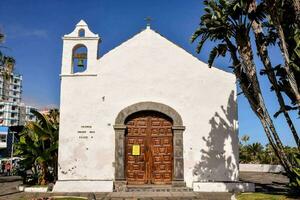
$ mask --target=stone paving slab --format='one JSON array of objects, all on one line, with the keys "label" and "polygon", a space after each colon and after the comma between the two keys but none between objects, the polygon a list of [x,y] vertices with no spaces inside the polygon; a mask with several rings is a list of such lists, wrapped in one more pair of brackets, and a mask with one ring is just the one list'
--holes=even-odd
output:
[{"label": "stone paving slab", "polygon": [[107,195],[107,197],[111,197],[116,198],[116,197],[121,198],[130,198],[128,197],[137,198],[141,198],[158,197],[197,197],[197,194],[194,192],[115,192]]},{"label": "stone paving slab", "polygon": [[[210,193],[200,192],[202,193],[192,192],[145,192],[121,192],[117,193],[95,193],[97,200],[198,200],[230,200],[231,194],[229,193]],[[31,200],[34,198],[42,197],[59,196],[69,196],[88,197],[90,193],[28,193],[20,192],[16,190],[16,186],[22,183],[20,177],[0,177],[0,200]],[[287,190],[286,183],[288,183],[288,179],[283,175],[279,174],[266,173],[244,172],[240,172],[240,179],[247,182],[251,182],[256,183],[256,191],[271,192],[283,192]]]},{"label": "stone paving slab", "polygon": [[255,190],[258,192],[271,192],[276,193],[287,192],[288,190],[287,184],[289,183],[289,179],[285,176],[281,174],[275,173],[268,173],[260,172],[262,173],[252,172],[240,172],[240,174],[239,179],[242,181],[255,183]]},{"label": "stone paving slab", "polygon": [[[113,193],[105,194],[106,193],[100,194],[98,193],[96,194],[97,200],[192,200],[198,200],[196,199],[203,200],[229,200],[231,195],[227,193],[225,194],[217,194],[211,195],[213,194],[207,195],[210,197],[206,199],[203,195],[199,194],[193,192],[189,194],[170,194],[172,193],[166,194],[161,194],[145,193],[140,192],[139,194],[134,193],[130,194],[123,195]],[[85,193],[76,194],[72,193],[29,193],[19,192],[17,193],[12,193],[3,195],[5,196],[0,196],[0,200],[30,200],[34,198],[42,197],[59,196],[77,196],[86,197],[89,195]]]}]

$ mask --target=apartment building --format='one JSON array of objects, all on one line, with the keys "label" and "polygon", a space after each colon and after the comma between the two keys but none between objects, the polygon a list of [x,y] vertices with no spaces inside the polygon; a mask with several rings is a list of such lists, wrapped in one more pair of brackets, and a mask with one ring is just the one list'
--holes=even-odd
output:
[{"label": "apartment building", "polygon": [[[30,110],[35,108],[28,106],[27,106],[23,103],[21,103],[22,85],[22,76],[17,74],[12,73],[9,77],[4,78],[4,77],[5,76],[0,73],[0,126],[6,126],[8,127],[13,126],[24,125],[26,121],[30,121],[35,120],[35,118],[33,114],[32,114]],[[0,72],[4,69],[0,67]]]},{"label": "apartment building", "polygon": [[8,78],[7,84],[5,84],[4,79],[4,77],[0,75],[0,99],[4,101],[16,103],[17,104],[21,102],[22,84],[22,76],[20,75],[15,74],[11,74],[10,78]]}]

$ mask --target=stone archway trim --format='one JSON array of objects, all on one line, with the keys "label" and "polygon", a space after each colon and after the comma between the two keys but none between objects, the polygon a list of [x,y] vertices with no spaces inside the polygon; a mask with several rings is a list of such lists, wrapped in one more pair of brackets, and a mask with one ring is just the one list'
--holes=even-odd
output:
[{"label": "stone archway trim", "polygon": [[184,174],[183,145],[183,132],[185,129],[181,116],[171,107],[161,103],[151,102],[140,102],[127,107],[122,110],[118,115],[115,121],[114,129],[115,133],[115,174],[114,189],[117,191],[124,191],[126,188],[126,180],[124,168],[125,154],[125,147],[124,143],[126,126],[125,121],[127,117],[134,113],[142,111],[154,111],[162,113],[168,116],[172,119],[173,123],[172,130],[173,128],[173,161],[174,159],[173,167],[174,165],[173,174],[173,179],[172,186],[185,186],[184,178]]},{"label": "stone archway trim", "polygon": [[140,102],[127,107],[122,110],[118,115],[115,121],[115,123],[116,125],[123,124],[128,116],[134,113],[141,111],[155,111],[160,112],[170,117],[173,121],[173,126],[182,126],[183,124],[181,116],[172,108],[171,107],[161,103],[151,102]]}]

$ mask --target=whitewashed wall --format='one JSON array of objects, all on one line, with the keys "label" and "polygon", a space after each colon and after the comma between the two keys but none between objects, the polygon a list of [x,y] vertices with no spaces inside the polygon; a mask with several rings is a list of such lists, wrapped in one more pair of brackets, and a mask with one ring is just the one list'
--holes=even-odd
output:
[{"label": "whitewashed wall", "polygon": [[261,172],[274,173],[278,173],[285,172],[285,171],[283,167],[284,166],[278,165],[260,164],[239,164],[239,171],[244,172]]},{"label": "whitewashed wall", "polygon": [[[61,80],[61,108],[59,159],[59,180],[98,180],[109,181],[114,179],[114,143],[115,139],[113,126],[115,119],[120,111],[126,107],[139,102],[150,101],[166,104],[176,110],[182,116],[183,124],[187,128],[184,132],[184,175],[187,186],[192,187],[193,181],[234,181],[238,179],[238,145],[237,130],[236,89],[234,75],[215,68],[209,69],[207,65],[152,30],[148,28],[109,52],[98,60],[91,61],[86,72],[70,75],[68,60],[71,53],[64,50]],[[69,49],[79,41],[75,39],[68,39],[64,47]],[[95,44],[91,44],[91,50],[87,46],[89,54],[96,55]],[[81,139],[79,135],[86,135],[88,139]],[[77,131],[88,131],[83,134]],[[89,41],[97,44],[97,40]],[[83,128],[89,125],[93,128]],[[89,131],[96,131],[90,134]]]}]

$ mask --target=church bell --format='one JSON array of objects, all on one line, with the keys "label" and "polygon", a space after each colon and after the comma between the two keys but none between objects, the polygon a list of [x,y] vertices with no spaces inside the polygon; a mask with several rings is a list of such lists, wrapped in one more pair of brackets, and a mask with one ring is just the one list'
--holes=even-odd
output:
[{"label": "church bell", "polygon": [[80,67],[84,67],[84,63],[83,59],[78,59],[78,61],[77,66]]}]

